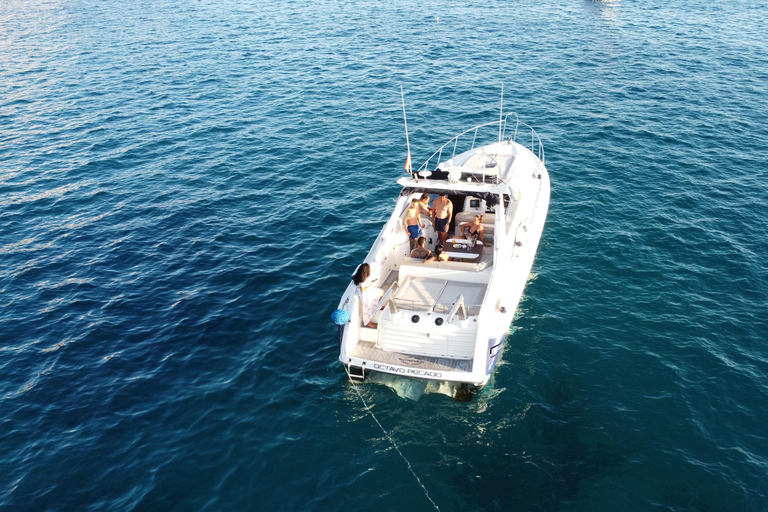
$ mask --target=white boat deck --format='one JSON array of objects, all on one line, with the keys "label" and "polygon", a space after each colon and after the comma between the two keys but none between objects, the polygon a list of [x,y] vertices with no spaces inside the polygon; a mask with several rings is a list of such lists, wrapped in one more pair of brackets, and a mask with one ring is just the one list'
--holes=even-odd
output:
[{"label": "white boat deck", "polygon": [[402,292],[397,294],[397,300],[398,306],[412,310],[432,311],[446,313],[450,310],[460,297],[464,297],[464,303],[470,314],[478,314],[474,311],[480,308],[487,286],[483,283],[471,283],[424,277],[411,277],[409,284]]}]

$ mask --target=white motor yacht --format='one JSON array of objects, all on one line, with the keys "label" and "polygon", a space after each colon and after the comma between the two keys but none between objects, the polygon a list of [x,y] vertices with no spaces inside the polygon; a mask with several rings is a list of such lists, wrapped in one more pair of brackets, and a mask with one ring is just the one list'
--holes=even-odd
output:
[{"label": "white motor yacht", "polygon": [[[456,400],[469,400],[477,389],[488,382],[497,362],[530,273],[547,215],[550,197],[550,181],[544,162],[544,149],[534,129],[518,120],[517,114],[509,114],[498,121],[478,126],[453,137],[416,170],[399,179],[397,183],[403,187],[393,212],[364,260],[369,266],[375,295],[374,308],[369,308],[370,322],[364,323],[364,294],[373,293],[350,282],[333,317],[339,327],[340,359],[351,379],[364,379],[372,373],[389,374],[426,381],[434,388],[450,389]],[[440,194],[450,199],[453,212],[443,250],[449,257],[449,261],[432,261],[411,257],[413,242],[403,222],[413,198],[420,199],[428,193],[431,205]],[[432,218],[423,214],[420,218],[427,249],[434,251],[440,239]],[[467,236],[473,223],[477,217],[482,225],[482,236]],[[482,136],[490,136],[493,142],[486,145],[476,144]]]}]

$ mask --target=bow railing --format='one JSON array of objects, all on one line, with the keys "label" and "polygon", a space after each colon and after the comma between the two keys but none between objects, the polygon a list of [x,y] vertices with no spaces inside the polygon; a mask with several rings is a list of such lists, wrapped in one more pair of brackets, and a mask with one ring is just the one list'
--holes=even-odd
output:
[{"label": "bow railing", "polygon": [[[522,136],[520,132],[521,127],[527,128],[530,132],[531,137],[530,148],[531,152],[538,156],[539,160],[544,164],[545,158],[544,148],[540,138],[534,128],[526,123],[520,121],[518,116],[515,112],[507,114],[502,120],[482,124],[464,131],[450,139],[437,150],[420,166],[416,172],[420,172],[429,171],[430,162],[437,156],[434,169],[441,163],[442,155],[446,148],[451,152],[451,158],[455,157],[459,144],[459,140],[465,135],[472,133],[472,143],[470,148],[461,152],[474,149],[477,139],[478,131],[484,128],[491,127],[499,127],[498,132],[498,142],[505,140],[518,143],[527,147],[527,136],[525,141],[522,140]],[[515,123],[513,135],[506,140],[506,134],[509,116],[514,116]],[[516,140],[521,135],[521,141]]]}]

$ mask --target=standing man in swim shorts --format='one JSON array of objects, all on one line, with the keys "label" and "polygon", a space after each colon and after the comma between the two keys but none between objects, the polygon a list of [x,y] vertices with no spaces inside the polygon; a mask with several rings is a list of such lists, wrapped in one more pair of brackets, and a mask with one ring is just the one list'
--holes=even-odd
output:
[{"label": "standing man in swim shorts", "polygon": [[446,193],[442,193],[433,201],[433,212],[434,210],[433,224],[438,234],[441,245],[445,246],[446,244],[449,226],[453,213],[453,204],[448,198]]},{"label": "standing man in swim shorts", "polygon": [[418,198],[412,198],[410,206],[406,211],[403,220],[403,226],[409,237],[411,251],[416,247],[416,240],[423,235],[422,228],[426,226],[420,222],[419,215],[423,210]]}]

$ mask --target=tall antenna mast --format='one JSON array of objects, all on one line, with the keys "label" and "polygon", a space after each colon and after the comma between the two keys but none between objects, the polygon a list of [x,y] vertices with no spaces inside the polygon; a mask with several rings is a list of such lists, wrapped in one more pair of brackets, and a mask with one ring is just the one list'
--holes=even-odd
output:
[{"label": "tall antenna mast", "polygon": [[412,169],[411,156],[409,142],[407,123],[406,112],[405,108],[404,99],[403,87],[401,84],[401,97],[402,101],[403,111],[405,126],[406,137],[407,147],[407,152],[408,152],[406,161],[405,168],[408,173],[412,173]]},{"label": "tall antenna mast", "polygon": [[502,135],[502,127],[503,107],[503,83],[502,81],[501,88],[501,108],[500,112],[499,133],[499,138],[498,142],[501,143]]}]

